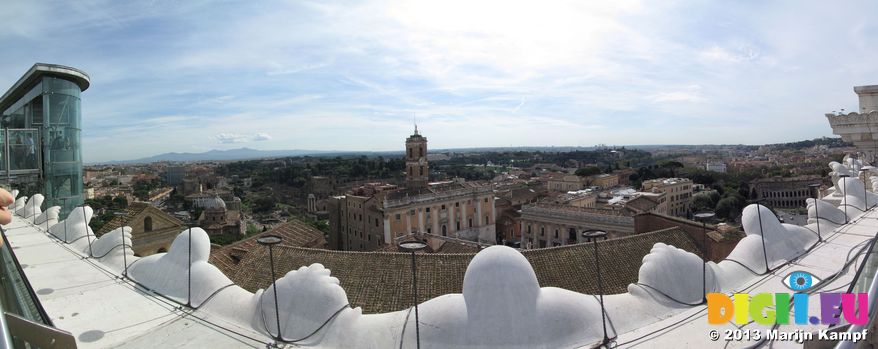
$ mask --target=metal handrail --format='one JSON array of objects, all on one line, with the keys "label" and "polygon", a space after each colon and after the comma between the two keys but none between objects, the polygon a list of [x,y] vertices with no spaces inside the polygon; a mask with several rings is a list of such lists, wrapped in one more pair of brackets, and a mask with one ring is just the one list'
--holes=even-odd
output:
[{"label": "metal handrail", "polygon": [[5,233],[5,229],[0,226],[0,237],[2,237],[5,247],[10,254],[16,268],[16,272],[20,275],[30,298],[32,299],[37,311],[45,324],[51,326],[55,326],[40,302],[32,286],[27,278],[13,249],[9,248],[8,241],[9,241]]},{"label": "metal handrail", "polygon": [[[859,280],[867,266],[867,263],[873,252],[874,247],[878,241],[878,233],[872,240],[864,256],[863,262],[859,266],[856,271],[851,283],[848,288],[846,293],[852,293],[857,284],[858,279]],[[873,279],[869,286],[871,291],[871,285],[875,280],[877,275],[873,275]]]},{"label": "metal handrail", "polygon": [[74,336],[69,332],[56,328],[40,302],[21,265],[14,251],[10,246],[4,228],[0,226],[0,236],[2,240],[0,247],[8,252],[16,269],[9,272],[17,273],[27,292],[19,297],[29,297],[37,312],[33,321],[21,315],[8,312],[2,309],[2,303],[0,306],[0,349],[21,346],[26,343],[38,348],[76,348],[76,341]]},{"label": "metal handrail", "polygon": [[[10,348],[8,349],[14,348],[11,341],[11,337],[10,333],[5,316],[0,316],[0,336],[3,336],[0,339],[0,348],[5,349]],[[2,304],[0,304],[0,314],[5,313],[2,308]]]},{"label": "metal handrail", "polygon": [[[878,311],[878,302],[869,302],[869,306],[868,310],[869,320],[866,325],[851,325],[846,332],[851,333],[860,332],[865,328],[867,328],[873,325],[876,318],[876,311]],[[856,275],[852,281],[848,293],[852,292],[853,288],[857,281],[862,275],[861,272],[865,267],[871,255],[872,250],[875,244],[878,243],[878,235],[877,237],[872,239],[872,243]],[[875,273],[869,286],[867,299],[872,300],[878,295],[878,272]],[[835,349],[850,349],[857,348],[858,344],[851,341],[840,341],[835,347]]]}]

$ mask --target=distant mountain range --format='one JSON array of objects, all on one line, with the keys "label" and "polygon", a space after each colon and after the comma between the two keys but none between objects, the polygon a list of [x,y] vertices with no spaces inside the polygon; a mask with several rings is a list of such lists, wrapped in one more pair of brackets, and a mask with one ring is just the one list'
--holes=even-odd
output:
[{"label": "distant mountain range", "polygon": [[[303,156],[320,156],[324,157],[331,156],[396,156],[404,154],[402,150],[394,151],[332,151],[310,150],[262,150],[247,148],[224,150],[214,150],[198,153],[181,153],[175,152],[165,153],[143,158],[128,160],[119,160],[91,163],[89,164],[129,164],[148,163],[165,161],[176,162],[221,161],[230,161],[273,158]],[[434,149],[430,152],[439,153],[451,152],[460,153],[513,151],[560,151],[591,150],[595,147],[487,147],[481,148]]]},{"label": "distant mountain range", "polygon": [[[332,151],[310,150],[260,150],[247,148],[224,150],[212,150],[200,153],[183,153],[171,152],[138,159],[117,161],[101,162],[103,164],[123,164],[148,163],[164,161],[179,162],[212,161],[230,161],[301,156],[393,156],[401,155],[404,151]],[[441,149],[432,149],[431,152],[438,153],[452,152],[457,153],[518,151],[568,152],[573,151],[587,151],[606,147],[552,146],[537,147],[533,146],[523,146],[519,147],[492,147]],[[659,149],[689,149],[710,150],[727,147],[757,147],[752,145],[627,145],[618,147],[624,147],[630,149],[637,149],[649,151]],[[805,145],[812,146],[816,144],[844,145],[839,138],[830,138],[824,137],[809,141],[776,144],[773,146],[788,145]]]},{"label": "distant mountain range", "polygon": [[[174,162],[222,161],[231,161],[274,158],[304,156],[382,156],[393,156],[402,155],[404,151],[331,151],[309,150],[262,150],[247,148],[224,150],[212,150],[200,153],[176,152],[165,153],[143,158],[128,160],[121,160],[93,163],[91,164],[137,164],[167,161]],[[571,146],[547,147],[521,146],[523,147],[489,147],[445,149],[431,149],[432,153],[445,153],[449,152],[460,153],[487,152],[522,151],[564,152],[593,150],[597,147],[575,147]],[[629,148],[674,147],[687,147],[685,146],[629,146]]]},{"label": "distant mountain range", "polygon": [[212,150],[200,153],[185,153],[171,152],[138,159],[104,162],[110,164],[135,163],[148,163],[164,161],[180,162],[203,161],[208,161],[212,160],[217,161],[240,160],[285,157],[322,154],[331,153],[326,151],[304,150],[260,150],[248,148],[238,148],[240,149],[218,150]]},{"label": "distant mountain range", "polygon": [[[165,161],[176,162],[219,161],[230,161],[287,157],[304,156],[320,156],[324,157],[331,156],[395,156],[404,154],[402,150],[394,151],[349,151],[293,150],[262,150],[247,148],[224,150],[214,150],[198,153],[181,153],[175,152],[165,153],[143,158],[128,160],[120,160],[92,163],[90,164],[129,164],[148,163]],[[517,151],[547,151],[560,152],[580,150],[593,150],[595,147],[492,147],[445,149],[432,149],[431,152],[440,153],[452,152],[459,153],[486,152]]]}]

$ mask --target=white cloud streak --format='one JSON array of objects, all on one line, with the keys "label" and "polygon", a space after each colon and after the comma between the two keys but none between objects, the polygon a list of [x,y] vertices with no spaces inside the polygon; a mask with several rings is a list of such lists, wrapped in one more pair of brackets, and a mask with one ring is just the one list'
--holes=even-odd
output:
[{"label": "white cloud streak", "polygon": [[214,136],[215,140],[222,144],[226,144],[245,143],[259,141],[267,141],[272,139],[272,137],[265,133],[257,133],[253,135],[245,135],[233,133],[221,133]]},{"label": "white cloud streak", "polygon": [[[10,87],[35,60],[77,66],[92,75],[92,86],[82,97],[85,161],[137,158],[162,152],[254,142],[276,149],[392,150],[411,130],[411,114],[417,112],[419,125],[436,147],[507,145],[567,145],[671,143],[769,143],[830,135],[821,113],[838,108],[856,109],[851,85],[876,83],[863,78],[878,75],[878,68],[864,57],[878,56],[878,28],[868,14],[878,12],[877,4],[862,2],[838,4],[819,2],[731,4],[637,1],[592,2],[570,1],[524,2],[451,0],[438,2],[369,0],[334,3],[315,1],[264,3],[171,2],[129,3],[95,0],[46,5],[39,2],[11,0],[1,12],[0,46],[19,48],[5,53],[0,80]],[[791,126],[781,136],[767,126],[736,132],[742,125],[768,123]]]}]

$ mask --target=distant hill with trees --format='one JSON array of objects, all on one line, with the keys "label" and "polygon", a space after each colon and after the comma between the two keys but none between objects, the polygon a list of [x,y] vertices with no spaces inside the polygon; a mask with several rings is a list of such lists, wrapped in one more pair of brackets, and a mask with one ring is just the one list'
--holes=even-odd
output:
[{"label": "distant hill with trees", "polygon": [[811,140],[807,140],[787,143],[769,144],[765,147],[771,147],[775,149],[781,150],[785,149],[798,150],[809,148],[816,146],[824,145],[830,148],[847,147],[854,146],[850,143],[844,142],[840,137],[838,138],[823,137]]}]

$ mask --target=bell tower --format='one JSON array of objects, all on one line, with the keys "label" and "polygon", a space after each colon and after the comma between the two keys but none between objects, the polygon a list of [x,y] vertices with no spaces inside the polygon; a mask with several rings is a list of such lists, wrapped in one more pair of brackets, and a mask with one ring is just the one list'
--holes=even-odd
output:
[{"label": "bell tower", "polygon": [[406,169],[406,185],[409,190],[415,190],[426,189],[429,177],[429,169],[427,159],[427,139],[419,134],[416,123],[414,133],[406,139],[406,153],[405,157]]}]

